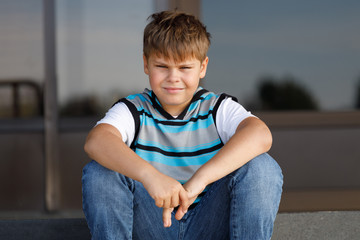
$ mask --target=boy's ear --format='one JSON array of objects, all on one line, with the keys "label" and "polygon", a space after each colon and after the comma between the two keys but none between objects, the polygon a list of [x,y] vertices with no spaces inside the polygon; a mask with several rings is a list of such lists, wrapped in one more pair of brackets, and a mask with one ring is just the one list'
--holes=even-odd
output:
[{"label": "boy's ear", "polygon": [[148,67],[148,63],[147,59],[145,55],[143,55],[144,70],[145,74],[147,74],[148,76],[149,72]]},{"label": "boy's ear", "polygon": [[206,74],[207,67],[209,59],[207,56],[204,61],[201,63],[200,74],[200,79],[204,78]]}]

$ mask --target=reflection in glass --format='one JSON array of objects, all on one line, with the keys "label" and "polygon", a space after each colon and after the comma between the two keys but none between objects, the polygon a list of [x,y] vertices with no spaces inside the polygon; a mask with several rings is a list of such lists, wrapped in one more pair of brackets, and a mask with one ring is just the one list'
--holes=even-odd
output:
[{"label": "reflection in glass", "polygon": [[118,99],[131,93],[141,91],[148,86],[146,77],[143,72],[142,61],[142,31],[146,24],[146,19],[152,12],[152,1],[122,1],[108,0],[104,1],[86,0],[64,0],[57,1],[58,67],[59,78],[58,83],[59,102],[61,116],[84,116],[101,115]]},{"label": "reflection in glass", "polygon": [[203,1],[202,10],[203,19],[213,37],[209,53],[210,58],[207,77],[204,83],[205,87],[234,95],[243,103],[255,97],[263,76],[270,76],[281,84],[281,80],[289,76],[293,76],[299,86],[305,86],[317,101],[319,110],[331,111],[350,110],[354,109],[354,89],[360,74],[359,64],[360,60],[360,33],[359,29],[360,17],[360,1],[329,1],[325,0],[315,1],[288,1],[284,0],[266,1],[225,1],[220,4],[218,0]]},{"label": "reflection in glass", "polygon": [[36,117],[42,115],[42,96],[43,74],[43,63],[42,4],[42,0],[18,0],[14,1],[8,0],[0,1],[0,118]]}]

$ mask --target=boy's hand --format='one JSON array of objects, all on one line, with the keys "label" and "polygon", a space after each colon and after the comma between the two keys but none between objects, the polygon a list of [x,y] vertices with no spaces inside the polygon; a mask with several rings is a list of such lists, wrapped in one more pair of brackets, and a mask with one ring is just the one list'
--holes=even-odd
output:
[{"label": "boy's hand", "polygon": [[[175,215],[175,217],[177,220],[181,220],[186,213],[189,207],[196,199],[200,193],[202,193],[206,186],[206,184],[200,184],[200,182],[196,182],[195,180],[191,179],[188,182],[183,185],[183,186],[187,193],[188,200],[189,201],[185,203],[181,202],[179,207]],[[163,217],[164,219],[164,214],[168,212],[166,211],[164,211],[163,213]],[[170,218],[171,221],[171,215],[168,215]]]},{"label": "boy's hand", "polygon": [[[175,215],[176,220],[181,220],[186,213],[189,207],[196,199],[200,193],[202,193],[206,186],[206,184],[200,184],[200,182],[196,182],[196,181],[192,179],[183,185],[183,186],[186,191],[188,200],[187,202],[180,202],[180,205]],[[164,227],[170,227],[172,223],[171,220],[171,214],[174,208],[164,208],[163,211],[163,217]]]},{"label": "boy's hand", "polygon": [[179,207],[175,215],[176,220],[181,220],[186,213],[189,207],[195,200],[198,196],[205,188],[207,184],[202,184],[198,181],[193,178],[183,185],[182,185],[176,180],[170,177],[159,172],[151,174],[147,174],[147,176],[142,179],[142,183],[150,195],[155,201],[155,205],[158,207],[163,208],[163,217],[164,227],[170,227],[172,223],[171,222],[171,214],[174,208],[175,207],[180,206]]},{"label": "boy's hand", "polygon": [[[189,207],[196,199],[201,192],[205,189],[206,185],[204,184],[196,184],[194,180],[189,180],[188,182],[183,185],[183,186],[186,191],[188,201],[185,202],[181,201],[178,209],[175,215],[176,220],[181,220],[185,214],[186,214]],[[170,227],[172,223],[171,220],[171,214],[174,209],[175,208],[164,208],[163,211],[163,217],[164,227]]]},{"label": "boy's hand", "polygon": [[[171,214],[174,209],[175,208],[164,208],[163,211],[163,219],[164,227],[170,227],[172,223],[171,218]],[[192,200],[191,203],[184,205],[185,206],[180,205],[175,215],[175,217],[177,220],[181,220],[182,218],[186,213],[188,208],[194,200]]]},{"label": "boy's hand", "polygon": [[160,208],[172,208],[177,207],[180,203],[187,204],[188,200],[186,191],[180,183],[176,180],[170,177],[159,172],[154,174],[150,174],[145,178],[143,179],[142,183],[149,194],[155,201],[155,205]]}]

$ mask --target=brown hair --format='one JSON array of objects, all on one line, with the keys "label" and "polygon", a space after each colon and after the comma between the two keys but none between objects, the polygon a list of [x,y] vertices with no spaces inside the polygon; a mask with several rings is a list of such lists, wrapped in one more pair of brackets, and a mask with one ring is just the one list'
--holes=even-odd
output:
[{"label": "brown hair", "polygon": [[201,62],[205,60],[210,43],[210,33],[206,32],[206,27],[195,17],[188,14],[175,11],[165,11],[153,14],[147,19],[151,19],[150,23],[144,28],[143,49],[143,53],[147,59],[153,54],[160,55],[166,58],[171,58],[176,62],[184,60],[189,57],[194,57]]}]

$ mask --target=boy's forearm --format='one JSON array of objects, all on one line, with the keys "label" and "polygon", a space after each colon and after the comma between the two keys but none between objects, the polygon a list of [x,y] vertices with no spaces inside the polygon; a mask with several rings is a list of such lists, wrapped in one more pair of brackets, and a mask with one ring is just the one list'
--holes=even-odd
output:
[{"label": "boy's forearm", "polygon": [[207,185],[212,183],[234,171],[242,166],[255,157],[268,151],[272,144],[272,138],[271,133],[267,126],[260,120],[253,117],[249,117],[239,124],[235,134],[230,139],[218,153],[195,173],[191,179],[191,182]]},{"label": "boy's forearm", "polygon": [[88,155],[105,167],[120,173],[141,183],[155,201],[156,206],[164,208],[172,208],[177,206],[181,203],[187,205],[187,195],[185,190],[181,184],[176,180],[160,172],[130,149],[123,141],[120,133],[116,129],[109,125],[104,124],[98,126],[91,131],[88,137],[84,148]]},{"label": "boy's forearm", "polygon": [[111,126],[106,124],[100,124],[93,129],[89,134],[86,141],[84,148],[85,152],[89,155],[89,157],[95,160],[100,164],[107,168],[120,173],[124,175],[140,182],[150,174],[156,171],[152,166],[133,152],[122,140],[121,134],[115,131],[118,131]]}]

